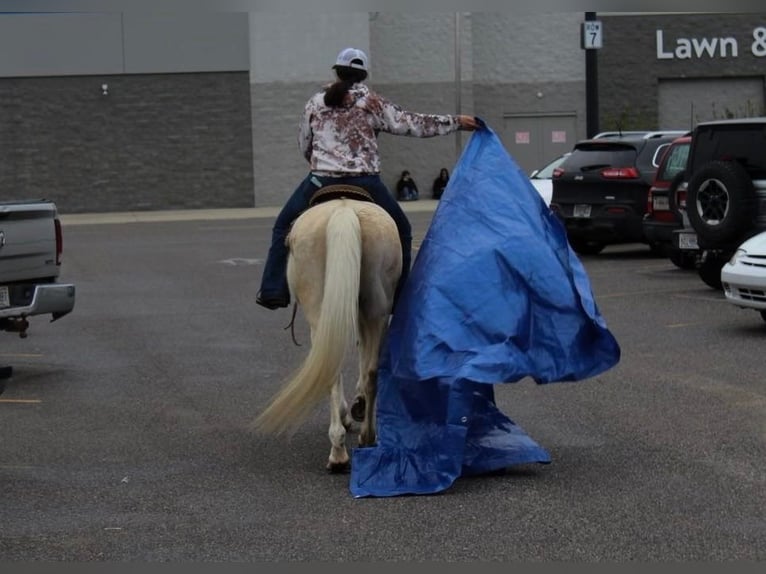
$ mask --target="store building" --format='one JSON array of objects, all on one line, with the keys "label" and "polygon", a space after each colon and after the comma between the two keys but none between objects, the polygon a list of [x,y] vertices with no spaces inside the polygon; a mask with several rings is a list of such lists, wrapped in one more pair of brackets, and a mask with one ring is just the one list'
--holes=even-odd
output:
[{"label": "store building", "polygon": [[[332,78],[331,63],[339,49],[353,44],[368,51],[371,61],[370,86],[408,110],[430,113],[470,113],[482,117],[497,134],[525,172],[569,149],[586,134],[586,92],[585,51],[581,46],[582,13],[528,14],[503,13],[423,14],[381,13],[322,14],[193,12],[180,14],[116,13],[76,14],[0,14],[0,199],[53,198],[64,212],[213,208],[281,205],[307,171],[296,145],[297,124],[306,99]],[[684,129],[713,116],[763,114],[766,14],[600,14],[604,45],[597,52],[599,127],[606,129]],[[437,138],[419,139],[380,135],[384,179],[392,188],[401,170],[408,169],[424,190],[443,166],[451,170],[470,134],[460,133]]]}]

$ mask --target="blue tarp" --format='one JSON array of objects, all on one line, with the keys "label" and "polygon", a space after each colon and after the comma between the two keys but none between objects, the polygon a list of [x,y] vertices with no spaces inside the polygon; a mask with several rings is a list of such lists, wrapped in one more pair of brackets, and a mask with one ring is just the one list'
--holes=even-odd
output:
[{"label": "blue tarp", "polygon": [[486,127],[472,134],[438,206],[393,315],[388,335],[382,347],[378,377],[377,445],[353,451],[350,490],[355,497],[437,493],[446,489],[461,475],[481,474],[521,463],[550,463],[550,455],[495,405],[493,384],[517,382],[529,376],[539,384],[587,379],[605,371],[619,362],[620,348],[597,308],[586,272],[567,242],[565,230],[491,129]]}]

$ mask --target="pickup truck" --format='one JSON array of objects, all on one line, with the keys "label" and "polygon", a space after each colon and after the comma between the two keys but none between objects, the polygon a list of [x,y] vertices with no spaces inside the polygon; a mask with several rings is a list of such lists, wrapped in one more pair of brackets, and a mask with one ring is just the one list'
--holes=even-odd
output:
[{"label": "pickup truck", "polygon": [[[55,203],[42,199],[28,201],[0,202],[0,331],[18,333],[20,337],[25,338],[29,327],[28,317],[50,314],[52,322],[72,312],[75,302],[75,285],[58,282],[62,258],[62,233]],[[0,364],[0,379],[9,377],[12,369]]]}]

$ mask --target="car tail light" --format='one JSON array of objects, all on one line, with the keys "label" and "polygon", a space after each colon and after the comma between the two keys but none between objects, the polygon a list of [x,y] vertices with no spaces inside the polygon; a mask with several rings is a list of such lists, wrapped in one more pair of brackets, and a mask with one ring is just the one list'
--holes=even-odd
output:
[{"label": "car tail light", "polygon": [[56,265],[59,266],[61,265],[63,249],[63,237],[60,220],[58,218],[54,218],[55,235],[56,247]]},{"label": "car tail light", "polygon": [[608,168],[604,169],[600,172],[602,177],[609,179],[635,179],[639,177],[638,170],[634,167],[623,167],[619,168]]},{"label": "car tail light", "polygon": [[679,209],[686,209],[687,201],[687,189],[678,189],[676,193],[676,204]]},{"label": "car tail light", "polygon": [[562,176],[565,172],[562,168],[555,168],[552,174],[552,178],[558,178]]},{"label": "car tail light", "polygon": [[650,189],[647,195],[647,199],[646,212],[647,214],[652,215],[653,213],[653,197],[652,190]]}]

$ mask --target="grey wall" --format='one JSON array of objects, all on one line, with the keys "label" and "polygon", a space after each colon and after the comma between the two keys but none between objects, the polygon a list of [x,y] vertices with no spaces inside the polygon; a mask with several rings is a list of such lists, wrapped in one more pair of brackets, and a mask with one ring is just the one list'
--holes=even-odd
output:
[{"label": "grey wall", "polygon": [[[308,165],[299,153],[297,145],[297,128],[306,100],[321,87],[333,80],[332,66],[338,51],[347,46],[355,46],[367,50],[372,69],[367,83],[382,95],[413,112],[451,114],[456,112],[455,77],[454,14],[426,14],[362,13],[319,15],[252,13],[251,18],[251,42],[254,161],[257,205],[281,204],[306,174]],[[442,166],[452,169],[456,156],[456,140],[467,141],[466,134],[423,139],[394,136],[382,133],[379,140],[384,180],[392,189],[401,170],[410,169],[424,194]],[[463,113],[473,113],[471,85],[470,17],[464,22],[462,38]]]},{"label": "grey wall", "polygon": [[201,72],[249,70],[249,45],[248,15],[243,13],[202,13],[196,12],[167,14],[138,12],[124,13],[0,14],[0,77],[143,73]]},{"label": "grey wall", "polygon": [[[237,13],[179,13],[169,14],[136,12],[123,14],[0,14],[0,200],[44,196],[55,200],[61,212],[144,210],[186,208],[253,206],[253,193],[249,66],[249,14]],[[101,84],[108,84],[107,95],[102,94]]]},{"label": "grey wall", "polygon": [[123,73],[122,19],[120,14],[1,14],[0,19],[0,77],[105,74]]},{"label": "grey wall", "polygon": [[308,165],[298,149],[297,132],[304,106],[309,97],[333,79],[334,75],[331,68],[339,51],[345,47],[352,46],[364,49],[372,59],[373,75],[375,74],[375,56],[369,52],[370,19],[366,12],[339,14],[252,12],[250,16],[250,39],[253,170],[255,181],[255,206],[281,205],[307,174]]},{"label": "grey wall", "polygon": [[[381,94],[409,111],[433,114],[474,114],[471,82],[473,62],[471,48],[473,29],[470,15],[460,15],[460,65],[461,109],[457,111],[456,80],[455,14],[446,13],[401,14],[393,13],[379,13],[370,22],[371,50],[373,54],[373,74],[369,84]],[[429,197],[431,183],[443,166],[451,173],[458,158],[458,144],[462,150],[470,135],[464,132],[424,139],[381,134],[379,138],[382,167],[382,176],[392,193],[402,170],[410,171],[419,188],[421,196]]]},{"label": "grey wall", "polygon": [[[226,73],[52,77],[40,78],[0,78],[0,200],[46,197],[55,200],[62,213],[79,212],[253,206],[253,191],[249,104],[249,83],[247,71]],[[102,95],[101,83],[108,83],[108,95]]]},{"label": "grey wall", "polygon": [[[766,13],[745,14],[701,14],[637,16],[611,16],[602,18],[604,29],[604,45],[598,54],[600,117],[601,130],[614,129],[621,118],[625,129],[646,128],[673,128],[677,126],[658,126],[659,81],[664,78],[706,78],[765,77],[766,58],[754,56],[750,48],[754,42],[753,29],[766,26]],[[739,40],[739,57],[715,58],[657,59],[656,32],[659,28],[664,31],[665,49],[675,48],[677,38],[708,38],[733,37]],[[687,128],[688,113],[677,120]]]},{"label": "grey wall", "polygon": [[477,13],[472,16],[474,24],[474,94],[477,112],[483,114],[489,123],[500,131],[504,116],[521,113],[573,113],[583,120],[578,123],[578,137],[585,137],[585,80],[584,53],[579,48],[579,23],[582,19],[582,13],[532,14],[492,13]]},{"label": "grey wall", "polygon": [[[66,210],[156,209],[205,206],[280,205],[305,175],[307,166],[296,146],[297,125],[307,98],[333,78],[331,67],[338,50],[349,45],[366,49],[371,59],[370,86],[408,110],[426,113],[467,113],[481,116],[504,139],[507,119],[522,114],[528,117],[574,116],[578,139],[585,136],[585,52],[579,48],[582,12],[554,13],[505,12],[461,14],[460,50],[456,49],[454,13],[344,13],[236,12],[190,13],[4,14],[0,19],[0,193],[56,196]],[[610,130],[621,116],[625,127],[658,128],[659,84],[671,79],[740,78],[762,83],[766,57],[752,54],[753,30],[766,24],[766,13],[737,14],[609,15],[599,15],[604,24],[604,48],[599,51],[600,128]],[[471,134],[422,139],[380,135],[384,181],[392,187],[402,169],[411,170],[424,193],[441,167],[452,168]],[[738,59],[657,60],[654,31],[664,29],[667,38],[737,36],[741,50]],[[100,85],[109,83],[109,96],[101,96]],[[460,56],[460,78],[455,78],[457,51]]]}]

